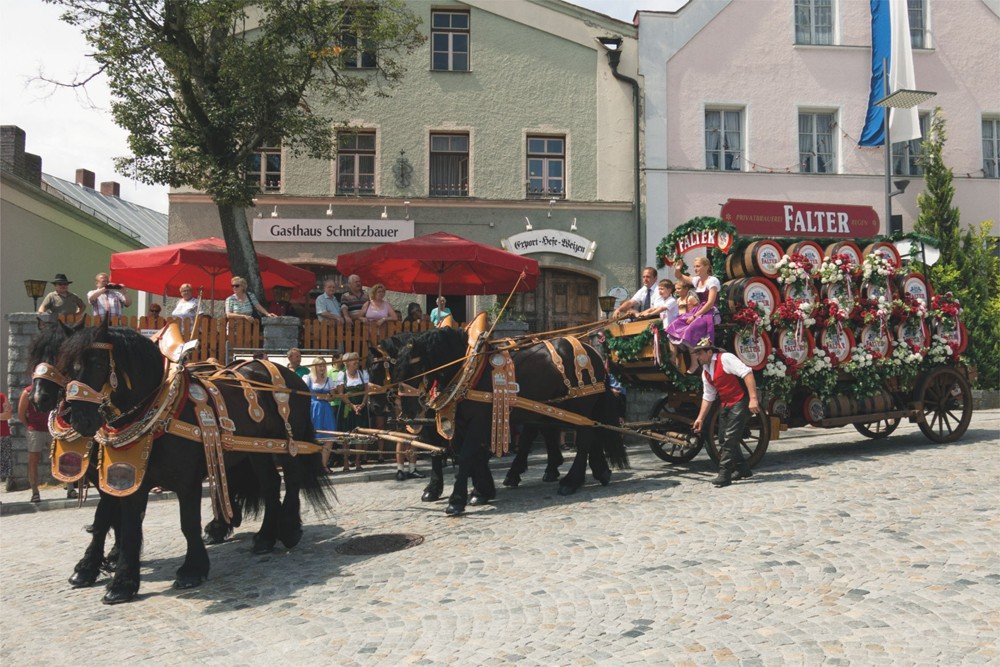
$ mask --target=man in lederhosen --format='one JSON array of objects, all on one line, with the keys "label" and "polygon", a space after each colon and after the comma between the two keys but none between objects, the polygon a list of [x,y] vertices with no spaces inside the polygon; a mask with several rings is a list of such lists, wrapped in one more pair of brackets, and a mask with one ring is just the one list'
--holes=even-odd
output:
[{"label": "man in lederhosen", "polygon": [[734,355],[715,346],[709,338],[702,338],[692,350],[693,359],[702,367],[703,394],[701,408],[692,428],[695,433],[700,431],[714,401],[719,400],[718,433],[723,440],[719,450],[719,471],[717,477],[711,481],[717,487],[726,487],[734,481],[751,477],[752,472],[741,451],[741,441],[751,415],[760,412],[754,376],[750,368]]}]

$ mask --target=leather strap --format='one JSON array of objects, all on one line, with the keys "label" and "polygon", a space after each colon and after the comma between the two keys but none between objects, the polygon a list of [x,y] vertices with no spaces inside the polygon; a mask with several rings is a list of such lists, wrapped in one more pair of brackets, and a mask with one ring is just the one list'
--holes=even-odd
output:
[{"label": "leather strap", "polygon": [[[550,404],[534,401],[517,396],[510,399],[511,406],[579,426],[596,426],[601,424],[585,416],[558,408]],[[471,390],[467,393],[466,398],[477,402],[492,403],[493,399],[492,393],[476,390]]]},{"label": "leather strap", "polygon": [[221,437],[215,416],[208,402],[211,395],[215,406],[223,405],[223,410],[220,414],[220,422],[223,417],[228,418],[219,390],[212,382],[206,379],[197,380],[192,378],[189,395],[195,404],[195,414],[200,430],[206,458],[206,465],[210,491],[215,517],[224,519],[229,524],[233,515],[228,493]]}]

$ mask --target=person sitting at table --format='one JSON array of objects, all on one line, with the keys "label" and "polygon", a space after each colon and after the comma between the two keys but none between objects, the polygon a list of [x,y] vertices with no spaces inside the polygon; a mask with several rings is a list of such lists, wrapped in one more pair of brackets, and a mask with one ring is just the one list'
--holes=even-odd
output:
[{"label": "person sitting at table", "polygon": [[673,295],[674,289],[674,283],[666,278],[658,282],[657,293],[652,299],[650,308],[638,313],[638,317],[642,318],[644,317],[659,316],[663,327],[667,327],[671,323],[678,318],[678,304],[676,299]]},{"label": "person sitting at table", "polygon": [[655,268],[648,266],[642,270],[641,277],[642,286],[637,291],[631,298],[621,303],[615,310],[612,315],[613,318],[619,318],[630,315],[635,315],[650,308],[656,292],[655,288],[657,277],[657,272]]},{"label": "person sitting at table", "polygon": [[188,319],[193,320],[198,313],[199,301],[194,295],[191,283],[185,283],[180,286],[180,298],[176,304],[172,312],[172,316],[181,320],[181,324]]},{"label": "person sitting at table", "polygon": [[407,309],[407,314],[403,322],[408,322],[412,324],[416,324],[422,322],[424,318],[420,304],[416,302],[409,302]]},{"label": "person sitting at table", "polygon": [[227,319],[239,319],[254,320],[253,315],[255,311],[263,317],[276,317],[263,307],[252,293],[247,290],[247,281],[242,277],[234,276],[231,281],[231,285],[235,293],[225,299],[225,311]]},{"label": "person sitting at table", "polygon": [[363,316],[369,323],[373,325],[376,333],[376,337],[381,337],[384,323],[388,321],[397,321],[397,317],[395,311],[385,298],[387,292],[383,284],[379,283],[372,286],[370,290],[370,299],[364,305],[362,309]]},{"label": "person sitting at table", "polygon": [[694,276],[687,276],[682,273],[679,266],[675,266],[675,275],[679,281],[692,285],[700,305],[693,309],[689,306],[688,312],[668,326],[667,331],[671,347],[671,355],[676,365],[681,350],[689,350],[705,338],[714,341],[716,320],[719,316],[717,301],[721,283],[712,273],[711,264],[707,257],[701,256],[694,259]]},{"label": "person sitting at table", "polygon": [[430,312],[430,320],[433,326],[437,327],[439,323],[452,313],[450,309],[446,307],[446,300],[444,296],[439,295],[436,300],[436,307]]},{"label": "person sitting at table", "polygon": [[324,291],[316,298],[315,307],[317,318],[328,323],[343,323],[344,319],[342,311],[342,306],[335,295],[336,283],[333,279],[329,279],[324,282]]}]

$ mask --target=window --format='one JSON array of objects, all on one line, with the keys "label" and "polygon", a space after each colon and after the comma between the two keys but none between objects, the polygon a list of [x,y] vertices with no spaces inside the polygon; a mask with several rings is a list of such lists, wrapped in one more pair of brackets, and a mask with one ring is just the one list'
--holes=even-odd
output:
[{"label": "window", "polygon": [[429,195],[440,197],[462,197],[469,195],[469,134],[431,134],[430,139],[430,156]]},{"label": "window", "polygon": [[247,162],[246,173],[247,184],[256,185],[260,192],[276,192],[281,190],[281,147],[264,147],[251,155]]},{"label": "window", "polygon": [[740,171],[742,167],[742,140],[741,136],[742,120],[742,112],[738,110],[705,110],[705,135],[706,169],[713,170]]},{"label": "window", "polygon": [[892,143],[892,167],[894,175],[900,175],[919,176],[923,174],[920,158],[923,138],[926,138],[929,132],[930,113],[919,114],[919,124],[921,131],[921,138],[903,142]]},{"label": "window", "polygon": [[374,132],[366,131],[339,131],[337,135],[337,174],[336,195],[375,195],[376,136]]},{"label": "window", "polygon": [[565,137],[527,136],[527,198],[565,198]]},{"label": "window", "polygon": [[369,8],[359,7],[345,13],[343,21],[343,29],[338,40],[339,46],[343,49],[341,60],[343,67],[347,69],[367,69],[376,67],[377,63],[375,47],[371,40],[365,37],[366,33],[371,33],[373,29],[372,23],[376,18],[373,10]]},{"label": "window", "polygon": [[833,32],[833,23],[832,0],[795,0],[795,44],[827,45],[832,44]]},{"label": "window", "polygon": [[926,20],[926,11],[925,0],[907,0],[909,24],[912,48],[925,48]]},{"label": "window", "polygon": [[835,115],[830,113],[799,113],[799,133],[800,173],[834,173],[836,169],[835,164],[834,139]]},{"label": "window", "polygon": [[469,71],[470,14],[466,12],[432,11],[431,37],[432,61],[431,69],[435,71]]},{"label": "window", "polygon": [[982,122],[983,162],[983,171],[986,178],[1000,178],[1000,118],[984,118]]}]

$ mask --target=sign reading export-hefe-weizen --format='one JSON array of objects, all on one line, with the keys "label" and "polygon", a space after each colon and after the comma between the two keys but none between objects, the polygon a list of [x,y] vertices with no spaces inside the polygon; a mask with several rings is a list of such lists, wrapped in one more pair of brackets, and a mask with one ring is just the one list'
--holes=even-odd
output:
[{"label": "sign reading export-hefe-weizen", "polygon": [[730,199],[722,207],[720,218],[734,225],[740,234],[771,238],[780,237],[866,238],[878,235],[881,228],[879,216],[871,206],[760,200]]}]

